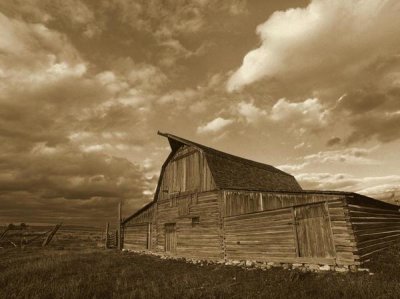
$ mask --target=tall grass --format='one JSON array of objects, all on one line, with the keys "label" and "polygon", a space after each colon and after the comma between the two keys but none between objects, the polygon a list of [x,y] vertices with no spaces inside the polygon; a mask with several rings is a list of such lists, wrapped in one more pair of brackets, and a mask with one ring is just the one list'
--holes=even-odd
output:
[{"label": "tall grass", "polygon": [[43,249],[11,250],[0,250],[0,298],[400,298],[400,260],[399,247],[397,246],[378,257],[370,266],[375,275],[364,273],[303,273],[281,269],[261,270],[245,270],[234,266],[212,265],[196,265],[174,260],[162,260],[156,257],[100,249],[72,250]]}]

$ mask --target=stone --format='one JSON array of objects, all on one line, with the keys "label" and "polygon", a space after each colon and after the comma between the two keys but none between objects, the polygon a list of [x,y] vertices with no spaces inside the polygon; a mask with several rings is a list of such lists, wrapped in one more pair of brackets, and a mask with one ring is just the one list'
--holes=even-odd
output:
[{"label": "stone", "polygon": [[299,263],[296,263],[292,264],[292,267],[295,268],[299,268],[303,266],[303,264]]},{"label": "stone", "polygon": [[329,265],[322,265],[324,266],[320,266],[319,269],[321,271],[330,271],[330,269],[331,269]]},{"label": "stone", "polygon": [[335,267],[335,271],[337,272],[344,273],[349,271],[349,269],[348,268],[340,267]]},{"label": "stone", "polygon": [[282,268],[286,270],[289,269],[289,264],[282,264]]},{"label": "stone", "polygon": [[371,271],[367,268],[358,268],[358,271],[363,272],[369,272]]},{"label": "stone", "polygon": [[301,267],[300,269],[302,273],[307,273],[309,270],[305,267]]},{"label": "stone", "polygon": [[315,270],[313,271],[319,270],[320,266],[316,264],[310,264],[306,266],[308,267],[307,268],[311,270]]},{"label": "stone", "polygon": [[254,263],[252,261],[248,260],[246,260],[245,265],[246,267],[250,267],[254,266]]},{"label": "stone", "polygon": [[267,262],[267,265],[274,266],[276,264],[273,262]]}]

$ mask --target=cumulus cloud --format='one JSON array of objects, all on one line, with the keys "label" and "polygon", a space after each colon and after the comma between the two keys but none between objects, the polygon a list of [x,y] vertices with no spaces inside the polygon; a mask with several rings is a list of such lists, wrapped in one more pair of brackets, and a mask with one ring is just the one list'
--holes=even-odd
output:
[{"label": "cumulus cloud", "polygon": [[245,119],[247,123],[255,123],[262,118],[266,118],[267,112],[264,110],[256,106],[253,102],[248,102],[242,101],[237,104],[236,109],[238,114]]},{"label": "cumulus cloud", "polygon": [[293,127],[296,129],[308,128],[313,129],[317,129],[322,127],[327,124],[328,111],[317,98],[313,98],[307,99],[302,102],[290,102],[286,99],[282,98],[275,103],[272,108],[269,116],[271,120],[282,123],[289,124],[289,127]]},{"label": "cumulus cloud", "polygon": [[234,122],[233,121],[232,119],[225,119],[221,117],[218,117],[213,120],[203,125],[198,127],[197,132],[201,134],[208,133],[215,133],[220,131]]},{"label": "cumulus cloud", "polygon": [[[392,55],[397,53],[400,42],[396,37],[399,33],[400,23],[398,16],[399,4],[397,0],[383,1],[376,1],[372,0],[364,1],[340,1],[314,0],[305,8],[299,8],[276,12],[264,23],[259,25],[256,30],[261,40],[261,46],[247,53],[240,68],[231,77],[227,86],[230,91],[239,89],[246,85],[266,77],[271,78],[276,77],[283,78],[287,76],[299,78],[303,74],[318,74],[322,72],[355,73],[381,55]],[[379,44],[379,50],[375,46]]]}]

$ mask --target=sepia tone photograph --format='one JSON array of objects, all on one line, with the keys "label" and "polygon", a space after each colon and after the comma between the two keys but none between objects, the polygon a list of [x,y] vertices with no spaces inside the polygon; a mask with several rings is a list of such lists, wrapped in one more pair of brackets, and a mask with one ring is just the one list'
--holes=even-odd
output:
[{"label": "sepia tone photograph", "polygon": [[175,298],[400,298],[400,0],[0,0],[0,299]]}]

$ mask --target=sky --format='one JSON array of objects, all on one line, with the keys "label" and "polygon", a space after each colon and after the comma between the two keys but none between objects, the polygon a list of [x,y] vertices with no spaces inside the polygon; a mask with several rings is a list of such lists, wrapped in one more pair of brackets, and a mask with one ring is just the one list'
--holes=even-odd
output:
[{"label": "sky", "polygon": [[15,222],[88,224],[102,226],[107,221],[116,221],[118,201],[123,201],[123,216],[129,215],[152,199],[161,166],[170,151],[167,140],[157,135],[158,130],[180,136],[232,154],[272,165],[294,175],[304,189],[353,191],[392,202],[400,200],[400,2],[396,0],[278,1],[248,0],[219,1],[215,0],[4,0],[0,5],[0,224]]}]

